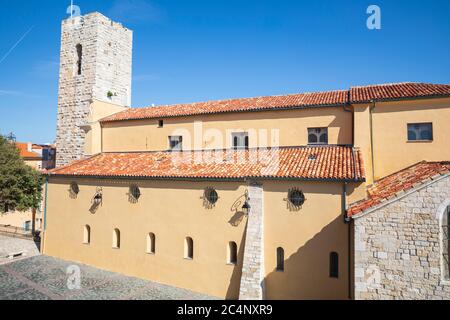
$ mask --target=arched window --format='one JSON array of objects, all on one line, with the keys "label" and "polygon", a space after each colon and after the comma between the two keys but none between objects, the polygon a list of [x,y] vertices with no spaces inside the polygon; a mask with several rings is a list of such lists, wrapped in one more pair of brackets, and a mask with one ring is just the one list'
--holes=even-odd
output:
[{"label": "arched window", "polygon": [[155,234],[153,233],[149,233],[147,236],[147,253],[150,254],[155,254]]},{"label": "arched window", "polygon": [[237,263],[237,244],[234,242],[229,242],[228,246],[227,255],[227,263],[230,264],[236,265]]},{"label": "arched window", "polygon": [[284,249],[280,247],[278,248],[277,249],[277,266],[276,270],[279,271],[284,271]]},{"label": "arched window", "polygon": [[91,234],[91,229],[89,225],[85,225],[84,228],[83,243],[86,244],[90,244]]},{"label": "arched window", "polygon": [[339,276],[339,258],[338,253],[334,252],[331,252],[330,255],[330,277],[333,278],[338,278]]},{"label": "arched window", "polygon": [[82,74],[82,46],[81,44],[77,44],[76,46],[77,56],[77,65],[76,63],[77,70],[77,74],[80,75]]},{"label": "arched window", "polygon": [[120,230],[116,228],[115,230],[114,228],[113,235],[113,245],[112,247],[116,249],[119,249],[120,247]]},{"label": "arched window", "polygon": [[184,258],[187,259],[193,259],[194,255],[193,239],[189,237],[188,236],[185,240],[184,253]]}]

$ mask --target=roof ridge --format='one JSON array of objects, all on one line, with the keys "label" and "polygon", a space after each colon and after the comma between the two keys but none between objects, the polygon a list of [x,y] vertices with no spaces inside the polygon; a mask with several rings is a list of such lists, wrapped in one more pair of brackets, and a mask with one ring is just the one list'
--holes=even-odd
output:
[{"label": "roof ridge", "polygon": [[377,87],[386,86],[398,85],[411,84],[425,84],[427,83],[417,82],[408,81],[406,82],[394,82],[390,83],[374,84],[365,85],[353,86],[349,87],[352,89],[363,88]]},{"label": "roof ridge", "polygon": [[[217,100],[213,99],[193,102],[183,103],[164,104],[152,106],[148,106],[133,108],[132,109],[160,108],[177,106],[182,105],[192,105],[199,104],[214,103],[231,101],[238,100],[260,99],[265,98],[287,97],[294,96],[312,94],[323,94],[327,93],[346,92],[350,90],[346,89],[337,89],[335,90],[314,91],[308,92],[304,92],[292,93],[272,95],[266,95],[247,97],[240,97],[242,98],[237,97],[220,99]],[[121,112],[129,111],[125,110]]]}]

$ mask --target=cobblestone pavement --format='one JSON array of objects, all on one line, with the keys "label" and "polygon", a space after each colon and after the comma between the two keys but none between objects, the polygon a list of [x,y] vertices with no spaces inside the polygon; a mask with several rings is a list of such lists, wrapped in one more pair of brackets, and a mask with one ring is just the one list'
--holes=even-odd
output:
[{"label": "cobblestone pavement", "polygon": [[21,257],[15,259],[15,261],[21,259],[39,255],[39,248],[33,241],[24,239],[9,237],[0,235],[0,265],[11,262],[11,260],[7,257],[11,254],[15,254],[22,253]]},{"label": "cobblestone pavement", "polygon": [[[101,270],[81,264],[77,264],[45,256],[35,256],[6,264],[0,265],[0,300],[208,300],[214,298],[186,290]],[[81,284],[80,289],[70,290],[68,284],[70,274],[67,274],[67,268],[74,265],[79,267],[81,276]]]}]

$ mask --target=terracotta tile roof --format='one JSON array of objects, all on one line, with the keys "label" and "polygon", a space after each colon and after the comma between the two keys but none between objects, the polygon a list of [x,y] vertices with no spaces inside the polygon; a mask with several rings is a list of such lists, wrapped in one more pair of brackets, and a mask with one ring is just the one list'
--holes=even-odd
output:
[{"label": "terracotta tile roof", "polygon": [[373,100],[392,100],[408,98],[444,96],[450,96],[450,85],[438,84],[416,83],[397,83],[395,84],[391,84],[375,85],[359,87],[352,87],[350,91],[350,103],[356,103],[369,102]]},{"label": "terracotta tile roof", "polygon": [[381,179],[368,188],[368,197],[351,205],[348,211],[349,217],[354,216],[376,206],[381,205],[384,201],[395,198],[398,195],[400,195],[420,185],[429,179],[435,179],[435,178],[450,172],[450,162],[422,162]]},{"label": "terracotta tile roof", "polygon": [[325,180],[354,180],[363,181],[365,177],[360,151],[351,147],[339,146],[325,146],[323,147],[287,147],[276,149],[262,149],[205,151],[163,152],[109,153],[102,153],[86,159],[77,161],[67,166],[51,170],[49,175],[110,177],[133,177],[171,179],[238,179],[251,178]]},{"label": "terracotta tile roof", "polygon": [[100,122],[108,122],[117,121],[173,117],[212,114],[234,112],[257,111],[274,109],[299,108],[329,106],[341,106],[346,104],[348,99],[348,91],[343,90],[341,91],[335,91],[312,93],[307,93],[279,96],[272,96],[253,98],[234,99],[194,103],[190,104],[179,104],[175,105],[140,108],[129,109],[105,118]]},{"label": "terracotta tile roof", "polygon": [[16,142],[15,144],[18,149],[19,149],[21,157],[27,159],[35,159],[37,160],[42,159],[41,155],[32,151],[28,151],[28,143],[24,143]]},{"label": "terracotta tile roof", "polygon": [[373,100],[393,100],[407,98],[421,97],[450,96],[450,85],[431,84],[419,83],[399,83],[395,84],[389,84],[365,86],[361,87],[353,87],[349,90],[343,90],[323,92],[307,93],[303,93],[279,96],[271,96],[252,98],[233,99],[213,101],[142,108],[132,108],[101,119],[100,122],[112,122],[116,121],[163,118],[212,114],[272,110],[280,110],[292,108],[306,108],[332,106],[342,106],[352,103],[356,103],[369,102]]}]

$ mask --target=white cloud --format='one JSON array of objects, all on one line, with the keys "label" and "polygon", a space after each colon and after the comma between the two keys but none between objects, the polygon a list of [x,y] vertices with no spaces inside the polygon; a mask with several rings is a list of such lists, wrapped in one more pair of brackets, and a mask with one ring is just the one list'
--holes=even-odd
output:
[{"label": "white cloud", "polygon": [[156,23],[161,22],[163,18],[163,14],[161,10],[154,5],[148,1],[140,0],[115,0],[107,15],[116,20],[123,22],[136,23],[151,22]]}]

